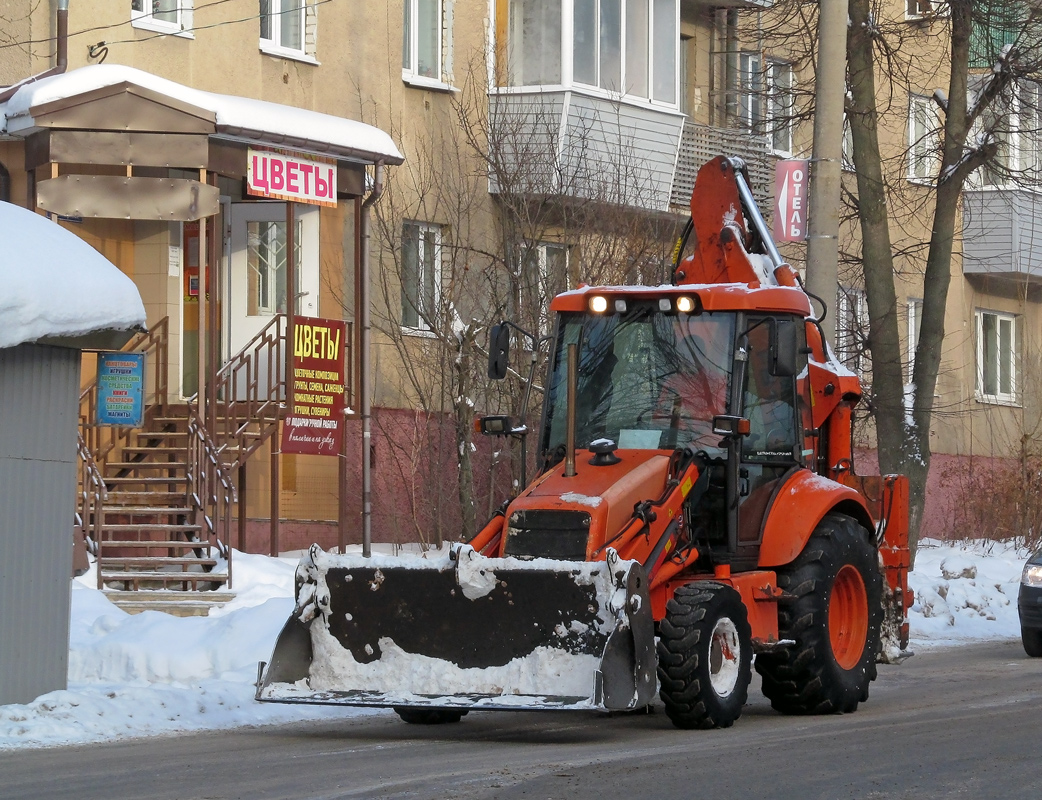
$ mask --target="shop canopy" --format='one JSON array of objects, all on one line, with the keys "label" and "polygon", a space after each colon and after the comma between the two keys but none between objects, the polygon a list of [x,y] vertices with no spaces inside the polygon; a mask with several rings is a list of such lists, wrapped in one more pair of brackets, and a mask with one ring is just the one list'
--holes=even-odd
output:
[{"label": "shop canopy", "polygon": [[117,347],[144,324],[146,315],[139,292],[133,281],[91,246],[56,222],[7,202],[0,202],[0,304],[0,348],[12,347],[27,342],[96,348]]},{"label": "shop canopy", "polygon": [[139,104],[137,113],[148,105],[177,109],[198,119],[200,123],[212,125],[211,135],[236,141],[288,147],[362,163],[383,162],[390,165],[402,164],[403,157],[388,134],[376,127],[354,120],[271,102],[198,90],[131,67],[99,63],[23,85],[0,109],[0,134],[22,138],[52,125],[48,119],[57,113],[127,92],[147,102]]}]

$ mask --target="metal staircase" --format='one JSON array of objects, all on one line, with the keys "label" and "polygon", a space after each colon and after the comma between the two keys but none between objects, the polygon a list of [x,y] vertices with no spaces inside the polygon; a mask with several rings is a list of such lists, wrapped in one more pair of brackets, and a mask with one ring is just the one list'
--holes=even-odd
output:
[{"label": "metal staircase", "polygon": [[98,586],[128,611],[159,608],[177,613],[204,613],[208,607],[231,597],[218,591],[232,586],[231,530],[234,517],[239,519],[239,548],[244,548],[244,510],[232,476],[238,473],[239,488],[244,489],[246,464],[250,456],[278,431],[285,375],[285,318],[277,316],[217,372],[204,420],[195,397],[181,403],[169,403],[166,378],[168,372],[166,319],[128,343],[124,350],[146,353],[145,419],[141,429],[96,426],[97,383],[90,383],[81,394],[80,472],[76,523],[97,563]]}]

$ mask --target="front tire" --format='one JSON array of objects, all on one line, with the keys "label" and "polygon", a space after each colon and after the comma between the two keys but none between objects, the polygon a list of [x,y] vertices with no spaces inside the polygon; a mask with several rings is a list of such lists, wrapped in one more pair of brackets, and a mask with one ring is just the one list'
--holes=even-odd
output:
[{"label": "front tire", "polygon": [[830,514],[821,521],[802,552],[789,566],[778,570],[778,585],[791,597],[779,605],[779,638],[795,640],[794,646],[757,657],[756,668],[763,678],[763,691],[777,711],[788,714],[852,713],[868,696],[870,682],[876,678],[876,660],[880,646],[880,630],[883,617],[882,581],[877,552],[866,529],[846,515]]},{"label": "front tire", "polygon": [[738,592],[727,586],[711,582],[696,582],[678,588],[672,599],[668,601],[666,617],[661,624],[658,644],[660,693],[667,715],[677,728],[726,728],[739,718],[746,701],[751,677],[751,630],[747,620],[747,612]]},{"label": "front tire", "polygon": [[1031,657],[1042,657],[1042,630],[1021,627],[1022,644],[1027,655]]}]

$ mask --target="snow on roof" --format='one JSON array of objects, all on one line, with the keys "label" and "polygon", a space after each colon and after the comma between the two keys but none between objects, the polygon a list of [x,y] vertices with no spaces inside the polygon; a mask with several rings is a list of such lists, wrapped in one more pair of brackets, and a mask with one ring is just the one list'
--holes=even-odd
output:
[{"label": "snow on roof", "polygon": [[52,336],[76,336],[107,329],[126,330],[143,325],[146,315],[138,290],[132,280],[83,240],[45,217],[7,202],[0,202],[0,314],[0,349]]},{"label": "snow on roof", "polygon": [[5,105],[0,104],[0,131],[13,134],[28,133],[34,125],[30,109],[47,103],[65,99],[106,87],[127,82],[211,112],[216,116],[217,130],[232,135],[260,135],[273,140],[285,139],[328,146],[352,152],[364,160],[382,160],[396,164],[405,160],[390,136],[378,128],[354,120],[271,102],[198,90],[131,67],[113,64],[96,64],[39,80],[21,87]]}]

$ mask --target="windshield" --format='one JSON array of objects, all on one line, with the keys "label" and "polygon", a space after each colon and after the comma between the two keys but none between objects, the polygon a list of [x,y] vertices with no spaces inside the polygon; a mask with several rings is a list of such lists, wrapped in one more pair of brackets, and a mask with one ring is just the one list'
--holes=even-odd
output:
[{"label": "windshield", "polygon": [[544,431],[544,450],[550,452],[566,443],[566,410],[567,344],[578,344],[576,447],[585,448],[597,438],[611,438],[620,449],[671,449],[689,445],[719,453],[720,436],[712,435],[712,416],[726,413],[735,323],[733,313],[666,314],[660,311],[657,302],[638,305],[623,315],[562,314],[549,388],[547,425]]}]

